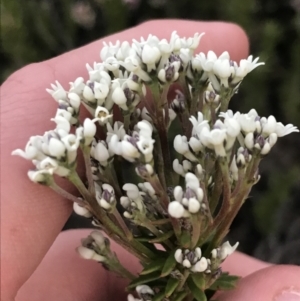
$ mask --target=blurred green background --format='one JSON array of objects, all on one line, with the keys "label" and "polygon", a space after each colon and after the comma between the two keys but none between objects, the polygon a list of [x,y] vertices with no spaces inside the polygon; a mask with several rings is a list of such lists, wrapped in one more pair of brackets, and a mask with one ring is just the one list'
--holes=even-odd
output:
[{"label": "blurred green background", "polygon": [[[83,1],[72,0],[1,0],[1,32],[2,46],[0,52],[1,63],[0,78],[1,83],[14,71],[29,63],[45,60],[104,36],[136,25],[146,20],[158,18],[175,18],[201,20],[223,20],[237,23],[244,28],[250,39],[252,53],[266,63],[247,78],[241,87],[239,95],[234,97],[231,105],[233,109],[245,112],[255,106],[260,115],[273,115],[284,123],[292,123],[300,127],[300,0],[217,0],[212,1],[194,0],[90,0]],[[238,239],[241,243],[240,250],[272,262],[300,264],[300,135],[294,134],[282,139],[261,165],[262,180],[253,190],[249,199],[235,221],[229,238],[234,242]],[[83,223],[73,218],[67,223],[66,227],[80,227]]]}]

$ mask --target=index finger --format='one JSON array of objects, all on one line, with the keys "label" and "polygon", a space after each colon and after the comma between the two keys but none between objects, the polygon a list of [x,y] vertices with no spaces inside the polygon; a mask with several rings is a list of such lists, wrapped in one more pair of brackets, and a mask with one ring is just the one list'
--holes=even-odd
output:
[{"label": "index finger", "polygon": [[[26,176],[26,172],[31,167],[29,163],[10,155],[12,150],[23,146],[31,135],[41,134],[46,130],[54,126],[49,121],[56,109],[56,104],[44,90],[57,79],[64,85],[78,77],[86,75],[85,64],[97,60],[103,39],[83,47],[42,63],[34,64],[26,67],[15,73],[3,84],[1,94],[1,122],[1,142],[2,146],[1,161],[2,172],[1,177],[2,189],[1,194],[2,218],[2,254],[1,254],[3,277],[1,277],[3,300],[9,300],[13,298],[19,288],[28,278],[36,268],[62,228],[71,211],[71,205],[45,188],[31,183]],[[217,22],[203,22],[171,20],[150,21],[139,26],[111,36],[104,39],[109,41],[122,40],[129,40],[152,33],[160,38],[169,38],[172,31],[176,30],[180,36],[189,36],[197,32],[207,32],[200,44],[201,51],[213,50],[218,54],[225,50],[229,51],[233,60],[238,60],[247,55],[248,49],[248,42],[245,33],[237,25]]]}]

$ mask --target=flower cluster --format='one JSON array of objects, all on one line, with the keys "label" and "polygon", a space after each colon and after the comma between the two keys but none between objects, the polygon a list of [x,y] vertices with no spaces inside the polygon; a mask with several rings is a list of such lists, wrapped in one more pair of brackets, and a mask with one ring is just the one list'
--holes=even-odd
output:
[{"label": "flower cluster", "polygon": [[[170,300],[192,300],[196,296],[205,300],[207,291],[234,285],[235,279],[222,272],[220,264],[237,249],[238,243],[232,246],[228,242],[222,243],[236,214],[246,199],[252,187],[259,179],[259,163],[268,154],[279,138],[300,130],[290,124],[284,125],[276,120],[274,116],[262,117],[253,109],[247,113],[233,112],[228,108],[231,97],[236,94],[244,78],[257,67],[264,64],[251,56],[238,62],[234,62],[227,51],[218,56],[213,51],[196,53],[202,34],[196,34],[192,37],[182,38],[173,32],[169,40],[160,39],[153,35],[130,42],[105,43],[100,53],[101,61],[87,66],[88,80],[78,77],[66,90],[58,81],[47,90],[57,103],[58,108],[54,118],[55,128],[39,136],[31,136],[24,150],[16,149],[13,153],[33,162],[35,169],[28,172],[29,178],[34,182],[46,185],[64,197],[72,201],[75,213],[88,218],[108,236],[136,256],[143,265],[143,269],[138,276],[132,274],[119,262],[116,254],[110,250],[109,239],[97,231],[93,231],[77,250],[82,257],[100,262],[105,268],[131,280],[128,290],[136,290],[137,298],[130,294],[127,301]],[[74,195],[60,187],[56,180],[58,176],[68,179],[79,191]],[[86,178],[82,179],[77,170],[79,150],[84,160]],[[85,107],[92,116],[82,121],[80,114],[81,105]]]}]

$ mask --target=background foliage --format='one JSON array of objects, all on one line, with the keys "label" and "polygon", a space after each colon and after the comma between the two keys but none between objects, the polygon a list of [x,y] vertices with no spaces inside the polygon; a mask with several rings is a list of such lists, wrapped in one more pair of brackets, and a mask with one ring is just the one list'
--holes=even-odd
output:
[{"label": "background foliage", "polygon": [[[251,41],[251,52],[267,64],[248,77],[243,84],[239,95],[233,98],[232,107],[244,112],[255,106],[260,115],[273,115],[284,123],[290,122],[300,127],[300,0],[226,0],[226,6],[224,0],[205,1],[201,0],[82,0],[29,0],[25,1],[11,0],[1,0],[1,42],[0,56],[1,60],[0,81],[2,82],[15,70],[27,64],[47,59],[109,34],[138,24],[146,20],[157,18],[175,18],[201,20],[223,20],[237,23],[245,29]],[[300,155],[300,135],[294,134],[281,140],[271,154],[263,162],[261,169],[262,179],[252,192],[250,197],[234,223],[230,237],[232,241],[239,240],[241,244],[240,250],[265,260],[275,262],[300,264]],[[73,218],[67,223],[66,228],[82,226],[82,222]]]}]

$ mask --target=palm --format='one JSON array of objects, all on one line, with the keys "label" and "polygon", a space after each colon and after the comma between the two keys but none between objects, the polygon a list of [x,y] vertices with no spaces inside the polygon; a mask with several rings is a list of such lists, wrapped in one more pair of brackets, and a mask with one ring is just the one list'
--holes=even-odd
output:
[{"label": "palm", "polygon": [[[2,172],[1,176],[2,190],[1,194],[2,218],[2,246],[1,263],[2,267],[1,288],[1,300],[12,300],[21,286],[29,279],[19,292],[17,300],[100,300],[118,300],[124,299],[123,293],[125,282],[112,276],[103,270],[100,265],[79,259],[73,250],[79,243],[80,238],[85,236],[83,230],[66,232],[59,234],[71,211],[71,204],[42,187],[32,185],[25,175],[28,164],[10,155],[11,151],[25,144],[28,136],[43,133],[50,125],[50,119],[57,106],[45,92],[46,88],[57,79],[66,87],[70,80],[85,73],[85,63],[91,63],[98,59],[101,40],[46,62],[25,67],[11,76],[1,87],[1,122],[1,162]],[[160,37],[167,36],[176,28],[181,35],[186,36],[196,31],[207,33],[201,44],[201,50],[206,51],[211,49],[218,53],[228,50],[236,61],[247,55],[248,45],[243,31],[236,26],[222,23],[206,23],[183,21],[154,21],[112,36],[110,40],[118,39],[129,40],[135,37],[148,35],[150,32]],[[253,292],[253,283],[262,275],[273,273],[269,287],[274,288],[297,285],[297,276],[300,272],[298,267],[273,267],[245,278],[236,292],[238,300],[247,300],[247,290],[251,290],[251,300],[271,300],[275,290],[263,290],[261,282],[257,283],[258,289]],[[226,262],[226,267],[230,272],[245,276],[267,265],[237,254]],[[125,251],[119,250],[131,270],[138,271],[138,264]],[[278,278],[283,271],[286,276],[277,285]],[[259,294],[261,299],[256,298],[253,294]],[[55,240],[54,246],[50,247]]]}]

